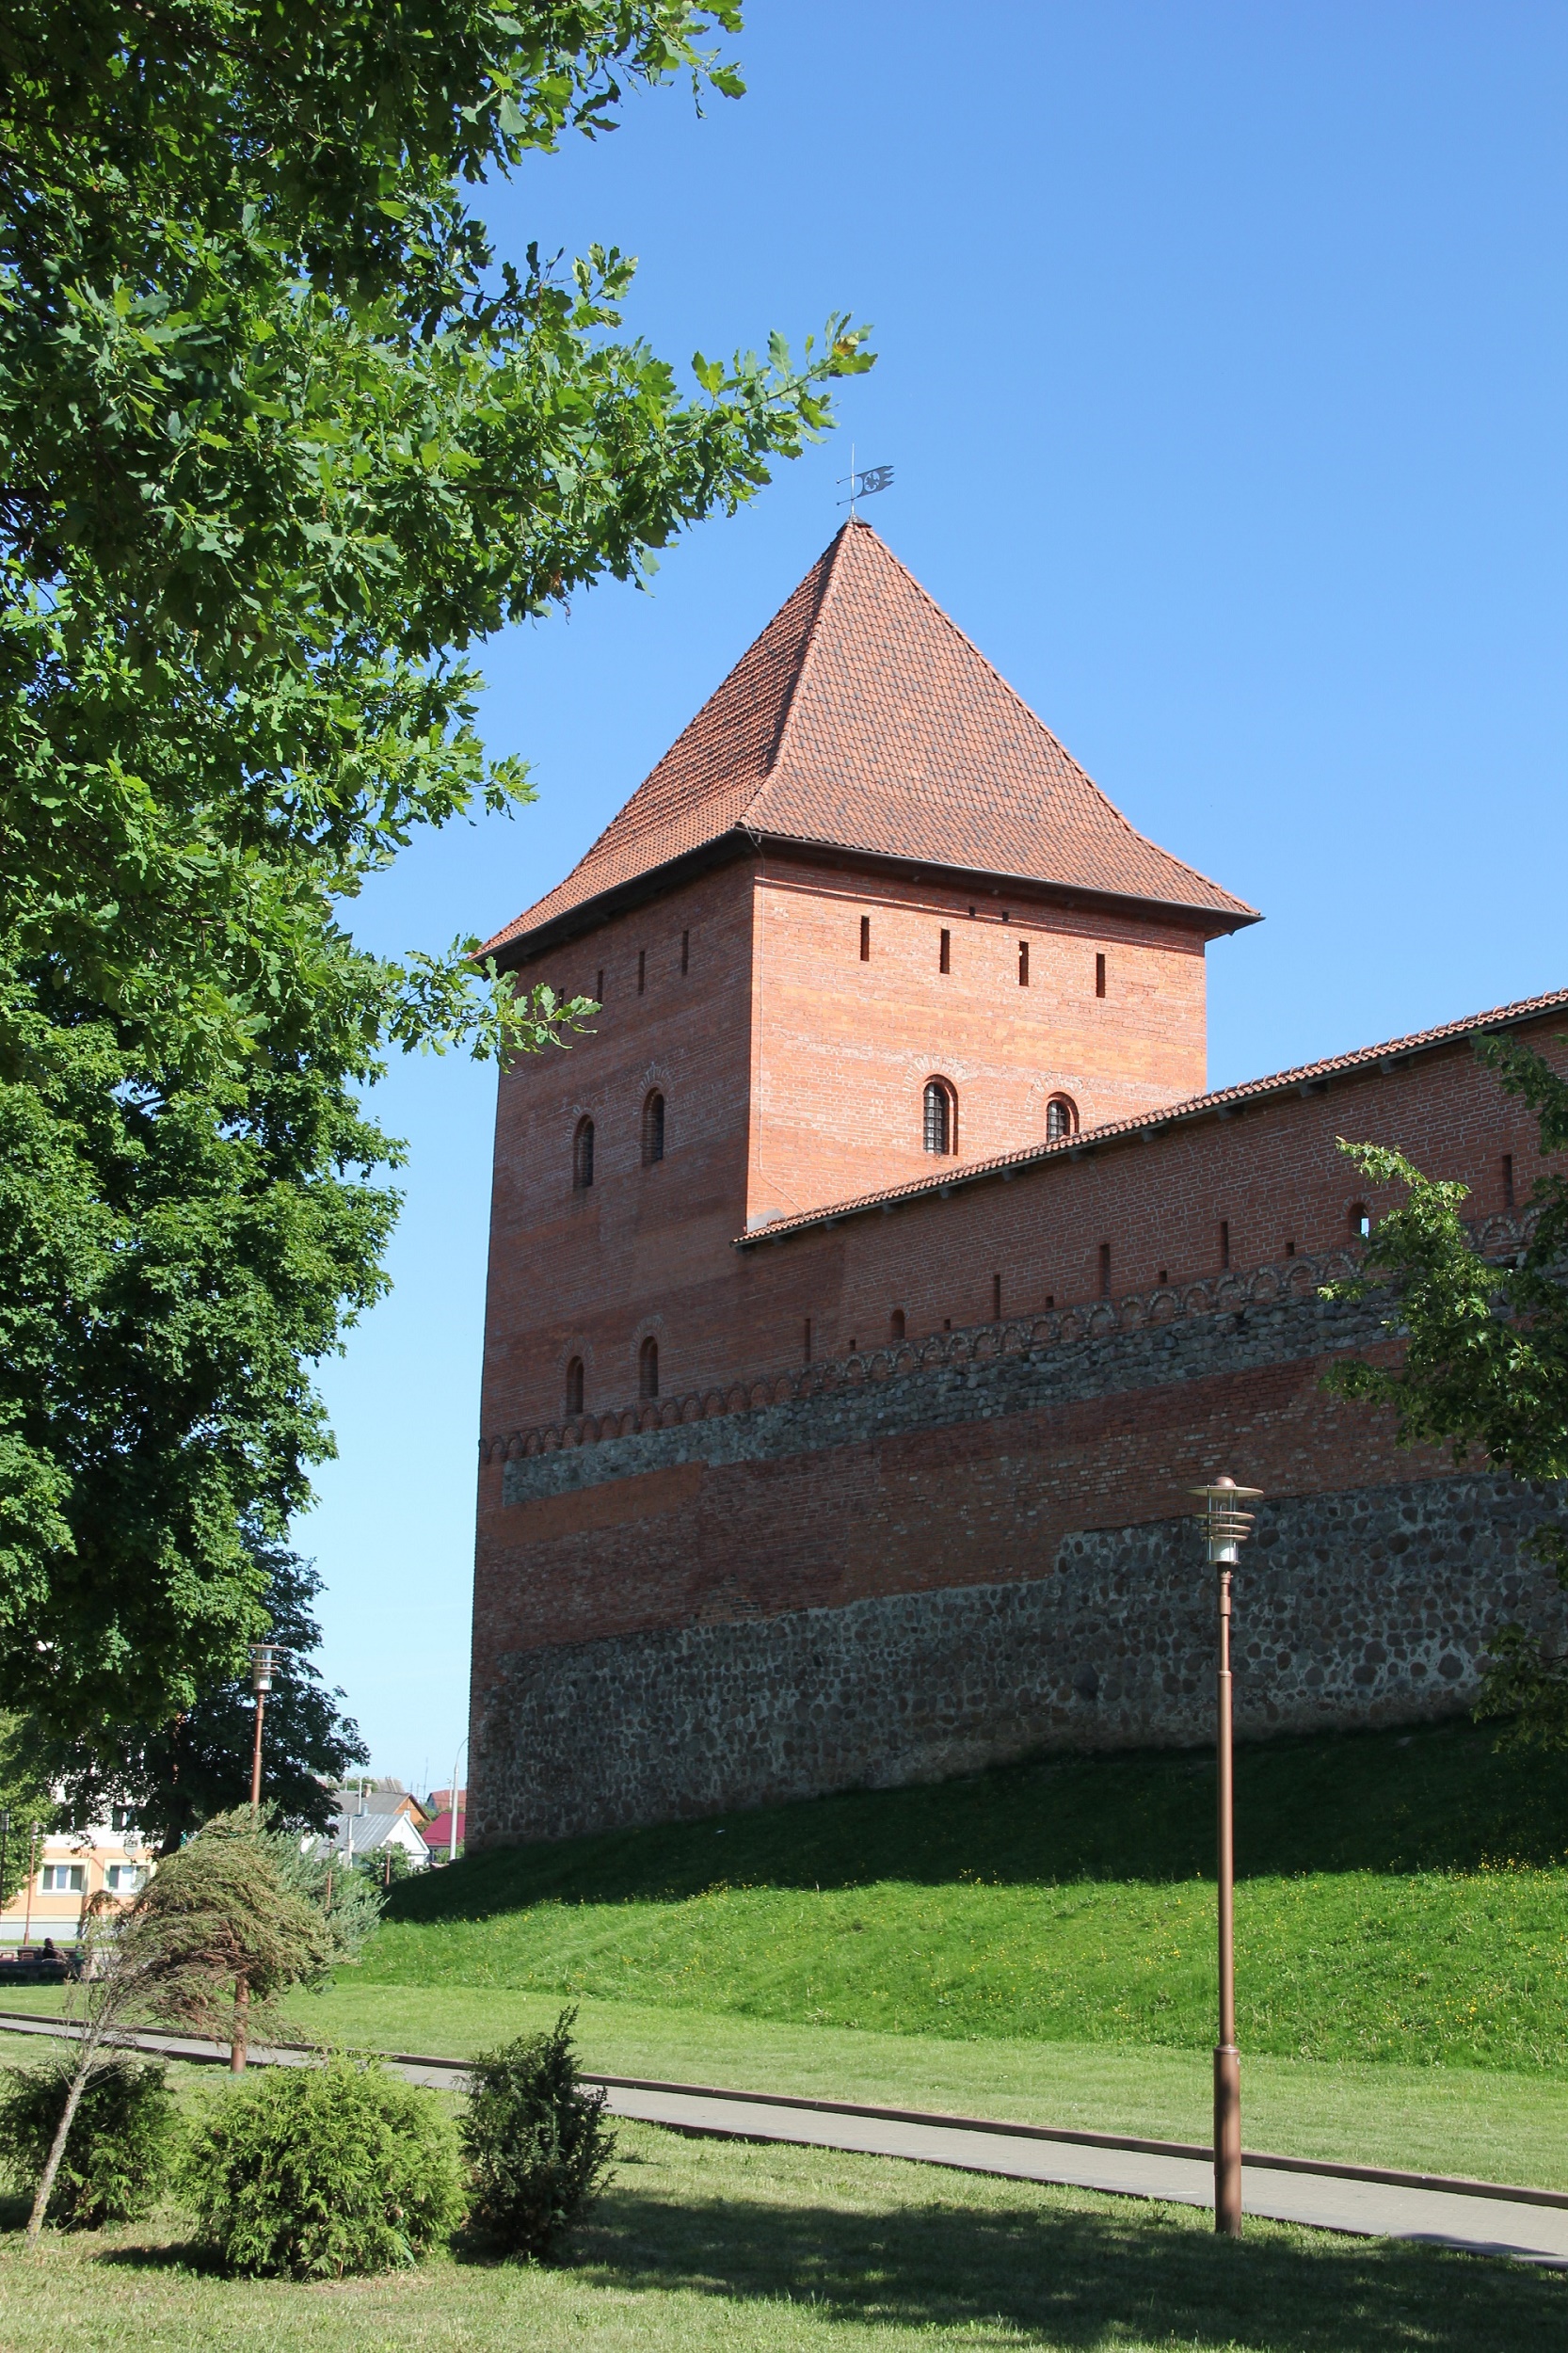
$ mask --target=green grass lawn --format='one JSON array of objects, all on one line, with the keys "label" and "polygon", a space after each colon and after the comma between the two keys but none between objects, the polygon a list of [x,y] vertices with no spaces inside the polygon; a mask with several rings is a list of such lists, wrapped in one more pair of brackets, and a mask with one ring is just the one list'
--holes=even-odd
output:
[{"label": "green grass lawn", "polygon": [[319,2286],[226,2281],[202,2270],[171,2215],[158,2227],[50,2238],[36,2260],[19,2247],[15,2208],[0,2246],[0,2344],[7,2353],[941,2353],[1028,2347],[1091,2353],[1516,2353],[1519,2345],[1558,2343],[1568,2321],[1568,2283],[1562,2276],[1396,2243],[1368,2243],[1254,2221],[1240,2245],[1215,2240],[1207,2215],[830,2153],[685,2139],[647,2126],[622,2125],[619,2176],[560,2268],[531,2270],[447,2258],[388,2278]]},{"label": "green grass lawn", "polygon": [[[1212,1767],[1206,1758],[1149,1753],[1128,1758],[1051,1759],[932,1788],[862,1793],[694,1823],[482,1855],[400,1889],[359,1974],[364,1983],[488,1988],[935,2038],[1096,2041],[1205,2049],[1213,2040]],[[1559,2071],[1568,2057],[1568,1760],[1497,1756],[1489,1737],[1464,1723],[1421,1732],[1297,1740],[1245,1748],[1238,1764],[1238,1999],[1240,2040],[1256,2055]]]}]

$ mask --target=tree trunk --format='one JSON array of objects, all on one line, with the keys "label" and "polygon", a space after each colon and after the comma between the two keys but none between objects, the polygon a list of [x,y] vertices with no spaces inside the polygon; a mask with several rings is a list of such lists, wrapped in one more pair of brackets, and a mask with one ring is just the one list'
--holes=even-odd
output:
[{"label": "tree trunk", "polygon": [[247,1980],[242,1977],[236,1979],[230,2063],[232,2073],[237,2074],[246,2071],[248,2045],[248,2013],[249,2002],[249,1988]]},{"label": "tree trunk", "polygon": [[37,2245],[69,2135],[102,2038],[103,2027],[95,2022],[84,2038],[79,2058],[31,2210],[26,2232],[26,2242],[30,2248]]}]

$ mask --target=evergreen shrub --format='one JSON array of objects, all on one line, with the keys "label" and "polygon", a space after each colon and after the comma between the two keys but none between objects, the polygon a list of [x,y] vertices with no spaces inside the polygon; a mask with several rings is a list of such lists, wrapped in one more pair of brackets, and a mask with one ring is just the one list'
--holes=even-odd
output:
[{"label": "evergreen shrub", "polygon": [[204,2240],[233,2272],[309,2280],[382,2271],[411,2263],[447,2233],[460,2216],[461,2199],[454,2130],[432,2094],[400,2081],[379,2067],[333,2055],[325,2065],[276,2069],[213,2101],[189,2143],[182,2169],[182,2185]]},{"label": "evergreen shrub", "polygon": [[[74,2115],[50,2200],[49,2219],[68,2228],[91,2228],[134,2219],[150,2212],[170,2179],[178,2115],[164,2066],[116,2054],[97,2067],[88,2080]],[[64,2108],[74,2068],[73,2057],[34,2069],[8,2068],[0,2098],[0,2164],[19,2189],[37,2190]]]},{"label": "evergreen shrub", "polygon": [[616,2145],[603,2121],[605,2092],[584,2090],[570,2032],[577,2011],[568,2009],[547,2034],[519,2039],[475,2058],[470,2065],[471,2096],[458,2131],[470,2172],[470,2220],[477,2233],[509,2253],[541,2261],[604,2188]]}]

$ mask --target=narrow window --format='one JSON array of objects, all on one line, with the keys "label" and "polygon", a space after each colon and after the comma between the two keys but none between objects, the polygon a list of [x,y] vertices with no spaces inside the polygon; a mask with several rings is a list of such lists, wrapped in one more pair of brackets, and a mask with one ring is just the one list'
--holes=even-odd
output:
[{"label": "narrow window", "polygon": [[901,1308],[896,1308],[891,1311],[889,1321],[889,1337],[892,1342],[901,1342],[905,1338],[906,1323],[904,1311]]},{"label": "narrow window", "polygon": [[1514,1205],[1513,1158],[1512,1154],[1504,1154],[1501,1158],[1502,1188],[1504,1206],[1511,1208]]},{"label": "narrow window", "polygon": [[808,1316],[803,1321],[803,1362],[808,1365],[812,1360],[812,1320]]},{"label": "narrow window", "polygon": [[646,1166],[662,1160],[664,1155],[665,1105],[662,1093],[656,1090],[649,1094],[643,1108],[641,1144],[642,1162]]},{"label": "narrow window", "polygon": [[1230,1246],[1230,1232],[1228,1221],[1223,1219],[1220,1223],[1220,1261],[1222,1270],[1227,1270],[1231,1264]]},{"label": "narrow window", "polygon": [[951,931],[944,927],[939,934],[939,971],[947,975],[951,970]]},{"label": "narrow window", "polygon": [[1018,985],[1028,987],[1030,984],[1029,945],[1028,940],[1021,940],[1018,944]]},{"label": "narrow window", "polygon": [[638,1353],[638,1393],[641,1400],[653,1400],[659,1396],[659,1353],[657,1340],[649,1336],[641,1343]]},{"label": "narrow window", "polygon": [[1285,1254],[1288,1258],[1293,1258],[1296,1254],[1296,1244],[1294,1239],[1288,1239],[1285,1245]]},{"label": "narrow window", "polygon": [[1102,1242],[1099,1247],[1099,1292],[1102,1297],[1110,1298],[1112,1287],[1111,1246],[1109,1242]]},{"label": "narrow window", "polygon": [[1054,1293],[1048,1293],[1046,1297],[1045,1305],[1047,1310],[1054,1310]]},{"label": "narrow window", "polygon": [[1157,1282],[1163,1287],[1168,1281],[1167,1270],[1162,1266],[1158,1272]]},{"label": "narrow window", "polygon": [[1049,1099],[1047,1106],[1047,1143],[1059,1143],[1076,1132],[1079,1123],[1077,1108],[1071,1098],[1058,1095]]},{"label": "narrow window", "polygon": [[576,1190],[589,1189],[594,1181],[594,1152],[595,1131],[593,1119],[584,1117],[579,1123],[575,1132],[573,1151],[573,1185]]},{"label": "narrow window", "polygon": [[646,992],[646,950],[638,950],[637,992],[640,995]]},{"label": "narrow window", "polygon": [[859,938],[859,957],[863,963],[871,960],[871,920],[868,914],[860,917]]},{"label": "narrow window", "polygon": [[929,1154],[947,1155],[956,1151],[955,1100],[952,1091],[945,1080],[934,1078],[926,1083],[923,1098],[923,1148]]},{"label": "narrow window", "polygon": [[584,1411],[584,1370],[583,1359],[574,1355],[568,1362],[566,1374],[566,1413],[568,1417],[582,1415]]},{"label": "narrow window", "polygon": [[848,1340],[846,1353],[850,1354],[856,1353],[857,1350],[857,1339],[852,1335]]},{"label": "narrow window", "polygon": [[952,1317],[946,1317],[943,1321],[943,1327],[944,1331],[952,1332]]},{"label": "narrow window", "polygon": [[1106,995],[1106,954],[1098,952],[1096,957],[1096,997],[1103,1000]]},{"label": "narrow window", "polygon": [[999,1272],[992,1276],[992,1321],[1000,1321],[1001,1316],[1001,1278]]},{"label": "narrow window", "polygon": [[604,981],[605,977],[603,968],[600,968],[597,974],[596,996],[596,1001],[601,1006],[604,999]]},{"label": "narrow window", "polygon": [[689,930],[683,930],[681,936],[680,957],[680,971],[683,976],[689,973],[689,952],[690,934]]},{"label": "narrow window", "polygon": [[1361,1240],[1368,1239],[1371,1231],[1371,1220],[1368,1212],[1364,1205],[1357,1204],[1352,1206],[1349,1213],[1350,1231],[1352,1239]]}]

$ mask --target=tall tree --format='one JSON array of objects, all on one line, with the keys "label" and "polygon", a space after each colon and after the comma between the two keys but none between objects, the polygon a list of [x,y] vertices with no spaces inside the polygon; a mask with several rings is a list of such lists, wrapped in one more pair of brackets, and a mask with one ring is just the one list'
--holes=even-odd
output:
[{"label": "tall tree", "polygon": [[[165,1726],[118,1726],[90,1745],[79,1744],[57,1758],[54,1779],[70,1819],[82,1824],[104,1818],[110,1806],[124,1806],[145,1836],[168,1855],[212,1817],[230,1812],[249,1800],[256,1705],[248,1674],[236,1676],[201,1694],[190,1710]],[[312,1659],[322,1636],[311,1608],[324,1582],[316,1568],[284,1546],[253,1537],[250,1553],[267,1577],[263,1597],[270,1640],[280,1648],[264,1718],[263,1800],[272,1818],[294,1832],[329,1829],[336,1802],[329,1786],[370,1756],[357,1724],[340,1710],[344,1691],[328,1688]]]},{"label": "tall tree", "polygon": [[[1393,1408],[1400,1441],[1444,1446],[1458,1465],[1474,1448],[1495,1465],[1539,1485],[1541,1514],[1529,1542],[1568,1593],[1568,1520],[1560,1482],[1568,1479],[1568,1176],[1551,1169],[1535,1181],[1527,1207],[1524,1248],[1504,1264],[1482,1254],[1463,1214],[1466,1187],[1428,1177],[1400,1154],[1384,1147],[1341,1144],[1369,1182],[1404,1186],[1404,1201],[1374,1227],[1360,1280],[1336,1288],[1344,1295],[1364,1296],[1387,1284],[1395,1296],[1387,1331],[1404,1344],[1392,1367],[1354,1361],[1336,1369],[1329,1381],[1339,1393]],[[1568,1747],[1568,1650],[1512,1625],[1493,1637],[1478,1714],[1503,1719],[1505,1741]],[[1477,1054],[1537,1116],[1544,1160],[1568,1152],[1568,1082],[1546,1059],[1510,1038],[1478,1040]]]},{"label": "tall tree", "polygon": [[465,0],[16,0],[0,14],[0,1694],[63,1735],[113,1748],[115,1725],[168,1723],[233,1674],[264,1621],[266,1573],[245,1531],[279,1542],[331,1441],[309,1372],[378,1293],[396,1195],[370,1176],[397,1156],[361,1101],[389,1044],[513,1052],[564,1044],[586,1010],[474,973],[471,942],[388,960],[358,947],[346,922],[356,892],[421,827],[531,797],[520,762],[487,760],[475,730],[473,645],[506,622],[547,613],[602,578],[637,579],[685,525],[744,502],[828,420],[825,381],[870,364],[843,317],[797,366],[779,339],[726,365],[696,355],[694,389],[619,325],[632,264],[598,247],[571,265],[498,264],[464,191],[578,133],[608,132],[626,90],[684,73],[698,91],[739,94],[736,72],[702,42],[740,23],[731,0],[601,0],[499,8]]}]

